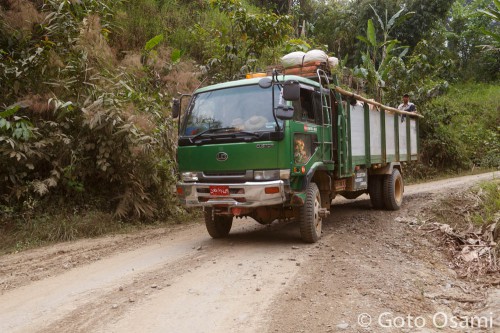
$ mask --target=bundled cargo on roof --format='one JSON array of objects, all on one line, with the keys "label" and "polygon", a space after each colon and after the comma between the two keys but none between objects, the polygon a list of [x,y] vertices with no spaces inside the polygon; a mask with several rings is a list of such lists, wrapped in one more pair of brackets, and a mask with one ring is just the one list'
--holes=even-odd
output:
[{"label": "bundled cargo on roof", "polygon": [[317,69],[322,69],[328,72],[332,71],[338,64],[338,59],[335,57],[329,57],[324,51],[318,50],[311,50],[306,53],[302,52],[293,52],[286,55],[281,58],[281,62],[283,67],[283,74],[296,75],[305,77],[316,76]]}]

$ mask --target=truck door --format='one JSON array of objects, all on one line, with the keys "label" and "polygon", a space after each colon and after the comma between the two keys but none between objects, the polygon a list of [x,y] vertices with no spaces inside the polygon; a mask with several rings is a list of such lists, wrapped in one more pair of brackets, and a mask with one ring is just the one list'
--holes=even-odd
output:
[{"label": "truck door", "polygon": [[[317,154],[321,157],[322,151],[319,138],[321,134],[321,100],[312,87],[302,87],[300,93],[300,100],[293,102],[294,110],[295,110],[292,125],[294,164],[298,167],[308,164],[312,157]],[[316,156],[315,160],[319,159]]]}]

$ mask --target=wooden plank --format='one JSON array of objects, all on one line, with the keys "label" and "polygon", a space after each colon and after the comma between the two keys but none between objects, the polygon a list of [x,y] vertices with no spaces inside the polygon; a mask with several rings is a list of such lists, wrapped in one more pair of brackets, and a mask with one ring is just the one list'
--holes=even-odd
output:
[{"label": "wooden plank", "polygon": [[379,107],[384,110],[394,112],[400,114],[405,114],[409,116],[415,117],[424,118],[422,115],[416,112],[410,112],[399,110],[398,109],[387,106],[375,101],[371,100],[368,99],[343,89],[337,86],[335,86],[335,90],[341,94],[360,100],[369,104],[371,104]]}]

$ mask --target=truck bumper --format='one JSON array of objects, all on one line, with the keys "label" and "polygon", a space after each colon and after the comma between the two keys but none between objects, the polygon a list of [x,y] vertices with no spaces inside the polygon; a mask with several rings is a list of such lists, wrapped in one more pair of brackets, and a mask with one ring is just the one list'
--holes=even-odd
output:
[{"label": "truck bumper", "polygon": [[[286,202],[290,189],[289,185],[282,180],[275,181],[235,183],[234,184],[206,183],[187,183],[179,182],[177,185],[177,194],[181,203],[186,206],[191,207],[217,206],[224,207],[256,207],[282,204]],[[215,195],[211,194],[211,188],[222,187],[227,188],[229,193],[226,195]]]}]

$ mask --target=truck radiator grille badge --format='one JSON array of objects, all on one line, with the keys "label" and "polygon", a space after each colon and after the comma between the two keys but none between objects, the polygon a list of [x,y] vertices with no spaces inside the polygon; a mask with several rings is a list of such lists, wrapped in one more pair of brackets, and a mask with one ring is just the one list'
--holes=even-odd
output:
[{"label": "truck radiator grille badge", "polygon": [[219,161],[226,161],[228,158],[228,154],[224,152],[219,152],[218,154],[217,152],[216,159]]}]

